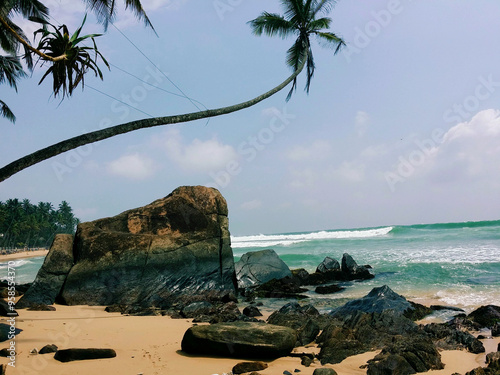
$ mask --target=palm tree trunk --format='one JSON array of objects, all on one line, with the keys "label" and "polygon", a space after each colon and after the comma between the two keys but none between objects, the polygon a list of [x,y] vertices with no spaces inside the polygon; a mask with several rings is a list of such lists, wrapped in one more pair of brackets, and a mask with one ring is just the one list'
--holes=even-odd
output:
[{"label": "palm tree trunk", "polygon": [[60,56],[54,57],[47,55],[39,50],[35,48],[25,40],[9,25],[7,21],[0,17],[0,24],[2,24],[16,39],[17,40],[28,49],[43,59],[49,61],[53,62],[57,62],[63,60],[67,58],[65,54]]},{"label": "palm tree trunk", "polygon": [[11,163],[0,169],[0,183],[20,171],[40,162],[62,153],[90,143],[100,141],[121,134],[127,133],[135,130],[153,127],[157,126],[188,122],[200,119],[209,118],[223,115],[238,111],[252,106],[270,97],[283,89],[299,75],[304,68],[307,58],[304,58],[304,60],[294,73],[279,85],[267,92],[253,99],[231,106],[179,115],[142,119],[88,133],[68,139],[45,148],[23,157]]}]

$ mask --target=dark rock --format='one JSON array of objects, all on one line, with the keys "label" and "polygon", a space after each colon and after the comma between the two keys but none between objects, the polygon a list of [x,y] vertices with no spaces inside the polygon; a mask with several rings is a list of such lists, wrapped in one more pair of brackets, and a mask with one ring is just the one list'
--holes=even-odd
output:
[{"label": "dark rock", "polygon": [[183,295],[199,295],[206,291],[235,292],[234,261],[230,243],[226,201],[216,189],[198,186],[194,187],[180,187],[166,197],[141,208],[130,210],[113,217],[80,224],[75,237],[73,249],[75,262],[66,279],[61,295],[63,302],[70,304],[109,305],[118,304],[167,307]]},{"label": "dark rock", "polygon": [[301,365],[306,366],[304,367],[309,367],[312,363],[313,361],[314,360],[307,356],[302,356],[301,359]]},{"label": "dark rock", "polygon": [[359,280],[359,279],[363,280],[370,279],[374,278],[374,275],[368,270],[372,268],[368,266],[359,266],[349,254],[344,253],[341,263],[341,268],[342,272],[348,280]]},{"label": "dark rock", "polygon": [[52,344],[48,344],[46,345],[40,349],[39,354],[53,353],[57,352],[58,348],[56,345]]},{"label": "dark rock", "polygon": [[485,352],[485,349],[481,341],[469,333],[461,330],[451,323],[445,323],[441,324],[431,323],[420,328],[435,342],[435,344],[438,348],[444,350],[461,350],[466,349],[473,353],[477,354]]},{"label": "dark rock", "polygon": [[0,357],[3,357],[16,356],[16,353],[13,349],[11,352],[10,348],[4,348],[0,350]]},{"label": "dark rock", "polygon": [[249,317],[255,317],[262,316],[262,314],[258,308],[254,306],[248,306],[244,308],[243,313],[245,315]]},{"label": "dark rock", "polygon": [[0,367],[0,375],[4,375],[6,374],[6,370],[8,365],[6,364],[1,364]]},{"label": "dark rock", "polygon": [[496,353],[491,353],[487,354],[486,358],[486,362],[488,369],[499,370],[500,370],[500,352],[494,352]]},{"label": "dark rock", "polygon": [[486,327],[490,328],[494,326],[496,323],[500,323],[500,307],[493,305],[488,305],[486,306],[482,306],[468,315],[467,318],[477,323],[482,327]]},{"label": "dark rock", "polygon": [[431,310],[438,311],[447,310],[451,311],[464,312],[464,310],[460,308],[451,306],[435,305],[431,305],[430,308]]},{"label": "dark rock", "polygon": [[406,317],[414,321],[423,319],[426,316],[432,314],[433,310],[430,308],[426,306],[410,301],[409,301],[412,307],[412,308],[405,311],[404,314]]},{"label": "dark rock", "polygon": [[383,348],[382,352],[368,362],[367,375],[397,374],[412,374],[418,372],[425,372],[431,370],[436,370],[443,369],[444,365],[441,361],[441,356],[430,339],[422,336],[415,337],[411,336],[408,337],[398,337],[390,344]]},{"label": "dark rock", "polygon": [[331,316],[341,318],[359,311],[369,313],[380,313],[386,310],[392,310],[397,313],[402,314],[411,318],[415,318],[415,314],[418,319],[423,317],[420,310],[421,308],[425,311],[430,312],[430,310],[421,305],[415,304],[408,301],[402,296],[394,292],[388,286],[384,285],[384,286],[372,289],[368,295],[357,300],[350,301],[343,306],[332,311]]},{"label": "dark rock", "polygon": [[303,346],[308,344],[314,341],[320,332],[320,328],[318,324],[312,319],[308,319],[304,326],[299,328],[297,332],[298,336],[297,338],[299,345]]},{"label": "dark rock", "polygon": [[50,306],[45,304],[33,303],[31,303],[28,308],[27,310],[32,311],[56,311],[56,309],[54,306]]},{"label": "dark rock", "polygon": [[193,318],[199,315],[209,315],[214,312],[214,306],[209,302],[205,301],[201,301],[199,302],[194,302],[186,306],[181,310],[180,314],[185,318]]},{"label": "dark rock", "polygon": [[274,279],[264,283],[252,289],[255,297],[266,298],[290,298],[303,299],[308,297],[300,294],[308,291],[307,289],[301,288],[297,281],[293,278],[288,276],[281,279]]},{"label": "dark rock", "polygon": [[8,304],[8,302],[2,299],[0,299],[0,316],[7,317],[14,316],[18,316],[18,314],[15,310],[13,304],[12,306]]},{"label": "dark rock", "polygon": [[187,330],[182,340],[182,350],[189,354],[212,355],[218,355],[239,358],[276,358],[285,356],[291,352],[295,345],[296,339],[296,332],[290,328],[261,323],[233,322],[235,323],[222,323],[192,327]]},{"label": "dark rock", "polygon": [[58,350],[55,354],[53,358],[61,362],[66,362],[82,360],[103,359],[108,358],[112,358],[116,357],[116,352],[112,349],[86,348],[72,348],[70,349]]},{"label": "dark rock", "polygon": [[324,273],[330,271],[337,271],[341,269],[341,267],[338,261],[332,258],[327,256],[318,266],[316,270],[317,273]]},{"label": "dark rock", "polygon": [[326,315],[321,315],[315,307],[311,305],[306,305],[302,307],[296,302],[292,302],[285,305],[279,310],[272,313],[267,321],[268,323],[288,327],[297,330],[302,327],[311,319],[322,329],[330,324],[331,318]]},{"label": "dark rock", "polygon": [[283,375],[292,375],[292,373],[290,371],[286,370],[284,372],[283,370]]},{"label": "dark rock", "polygon": [[305,269],[301,268],[302,269],[297,269],[291,270],[293,279],[296,280],[297,284],[301,286],[304,285],[310,285],[309,282],[309,274]]},{"label": "dark rock", "polygon": [[313,375],[337,375],[336,371],[334,369],[328,368],[318,368],[314,370]]},{"label": "dark rock", "polygon": [[43,264],[38,273],[33,283],[16,305],[17,308],[26,308],[35,304],[40,305],[51,305],[55,303],[68,274],[74,263],[73,252],[73,236],[69,234],[56,234],[52,244]]},{"label": "dark rock", "polygon": [[235,263],[236,278],[237,278],[239,288],[245,288],[260,285],[274,279],[281,279],[288,276],[292,276],[291,272],[287,265],[281,260],[274,250],[269,249],[253,252],[249,252],[243,255],[238,262]]},{"label": "dark rock", "polygon": [[344,287],[341,287],[335,284],[331,284],[333,285],[321,286],[319,286],[315,288],[315,292],[319,294],[331,294],[339,292],[345,289]]},{"label": "dark rock", "polygon": [[346,317],[341,321],[334,320],[330,325],[326,327],[316,341],[321,346],[321,350],[318,356],[322,364],[330,363],[334,364],[339,363],[347,357],[382,348],[391,343],[395,336],[410,335],[414,335],[418,334],[418,326],[409,319],[393,310],[386,310],[381,313],[365,313],[357,311]]},{"label": "dark rock", "polygon": [[11,335],[18,335],[22,330],[18,328],[15,328],[9,324],[0,323],[0,342],[4,342],[5,341],[10,340],[14,337]]},{"label": "dark rock", "polygon": [[263,370],[269,367],[267,364],[263,362],[240,362],[233,367],[232,372],[234,374],[239,374],[255,371]]}]

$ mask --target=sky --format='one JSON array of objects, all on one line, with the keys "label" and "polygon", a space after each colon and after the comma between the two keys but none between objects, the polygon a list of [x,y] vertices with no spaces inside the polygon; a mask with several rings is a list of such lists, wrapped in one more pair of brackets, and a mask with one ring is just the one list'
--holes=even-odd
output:
[{"label": "sky", "polygon": [[[0,183],[0,201],[15,198],[54,202],[68,201],[82,222],[110,216],[166,196],[179,185],[204,185],[218,188],[228,202],[231,234],[248,235],[424,223],[500,220],[500,25],[500,3],[487,0],[462,1],[450,0],[340,0],[332,11],[332,31],[344,38],[348,47],[338,54],[314,41],[313,52],[317,66],[309,95],[304,92],[305,76],[299,76],[299,88],[290,101],[286,102],[287,89],[249,109],[217,118],[135,131],[71,151],[31,167]],[[142,0],[158,36],[135,19],[132,13],[122,9],[106,33],[90,14],[83,32],[105,34],[96,39],[100,50],[112,66],[104,72],[104,81],[88,76],[85,88],[64,101],[51,96],[51,81],[38,84],[45,67],[35,70],[32,77],[20,82],[17,93],[4,84],[0,96],[17,115],[16,125],[0,119],[0,162],[2,166],[36,150],[83,133],[142,118],[185,113],[239,103],[259,95],[284,81],[292,72],[285,62],[286,52],[294,40],[253,35],[247,23],[265,11],[281,13],[281,1],[260,0]],[[54,23],[66,23],[73,31],[82,21],[86,6],[70,0],[47,0]],[[36,28],[23,22],[25,29]]]}]

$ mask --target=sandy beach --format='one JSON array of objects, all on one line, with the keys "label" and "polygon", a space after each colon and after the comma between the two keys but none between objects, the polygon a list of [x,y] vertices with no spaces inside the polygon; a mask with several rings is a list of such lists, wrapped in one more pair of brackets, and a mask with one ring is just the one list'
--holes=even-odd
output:
[{"label": "sandy beach", "polygon": [[5,262],[7,261],[20,259],[38,257],[45,256],[49,253],[47,249],[42,249],[44,250],[26,251],[18,252],[10,254],[4,255],[0,255],[0,262]]},{"label": "sandy beach", "polygon": [[[229,373],[234,365],[241,361],[237,359],[198,357],[189,356],[180,351],[182,338],[185,331],[193,324],[187,319],[177,320],[162,316],[144,317],[124,316],[117,313],[106,313],[103,307],[87,306],[67,306],[55,305],[57,311],[42,312],[19,310],[19,315],[16,319],[16,326],[24,331],[16,337],[16,369],[9,368],[6,374],[51,374],[55,375],[112,374],[170,374],[183,375],[194,374],[207,375]],[[60,349],[69,348],[111,348],[116,350],[117,358],[108,359],[61,363],[53,359],[53,354],[35,355],[30,354],[33,348],[38,350],[47,344],[56,344]],[[432,371],[428,374],[445,375],[457,372],[462,374],[474,368],[484,365],[485,354],[477,355],[460,351],[444,351],[442,355],[446,368],[440,371]],[[264,375],[281,375],[285,369],[293,373],[295,369],[301,370],[300,374],[311,375],[315,368],[322,366],[316,361],[309,367],[301,366],[299,358],[287,357],[268,362],[269,368],[260,372]],[[351,357],[339,364],[324,366],[334,368],[339,375],[366,374],[366,370],[358,368],[377,353],[373,352]],[[495,351],[500,338],[484,340],[487,352]],[[318,348],[296,348],[297,352],[310,351],[318,352]],[[0,363],[9,363],[8,358],[0,358]],[[7,342],[0,344],[0,348],[8,347]],[[1,322],[6,323],[6,318],[2,318]]]}]

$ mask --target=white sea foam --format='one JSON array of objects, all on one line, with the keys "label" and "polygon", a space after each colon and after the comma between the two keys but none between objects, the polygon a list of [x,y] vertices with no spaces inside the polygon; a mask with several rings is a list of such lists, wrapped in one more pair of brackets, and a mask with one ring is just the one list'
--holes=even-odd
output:
[{"label": "white sea foam", "polygon": [[383,228],[361,230],[339,231],[324,231],[301,234],[266,235],[263,234],[250,236],[231,236],[232,248],[256,247],[281,246],[288,246],[295,243],[305,242],[314,240],[337,239],[344,239],[367,238],[387,235],[394,227],[385,227]]},{"label": "white sea foam", "polygon": [[[13,263],[10,263],[10,267],[15,268],[13,269],[18,268],[24,265],[32,263],[30,260],[23,259],[19,259],[19,260],[10,261]],[[0,269],[5,269],[9,267],[9,262],[3,262],[5,263],[0,263]]]}]

